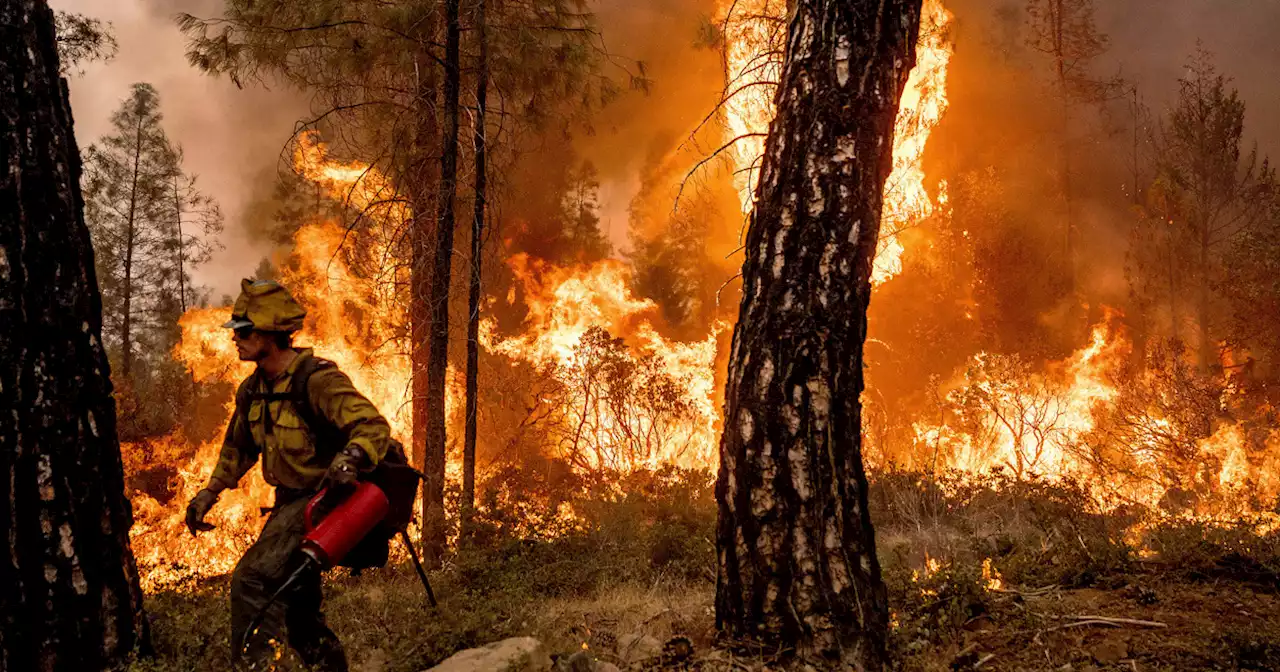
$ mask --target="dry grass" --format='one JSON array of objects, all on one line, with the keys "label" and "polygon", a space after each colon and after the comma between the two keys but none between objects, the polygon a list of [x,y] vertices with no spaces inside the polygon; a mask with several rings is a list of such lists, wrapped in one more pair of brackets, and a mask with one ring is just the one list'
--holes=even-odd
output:
[{"label": "dry grass", "polygon": [[[1099,515],[1072,486],[1013,482],[995,477],[980,483],[948,482],[946,489],[916,474],[882,474],[873,488],[873,515],[894,621],[890,644],[897,670],[918,671],[980,669],[1071,670],[1106,669],[1177,670],[1276,670],[1280,647],[1280,566],[1280,538],[1254,529],[1165,524],[1147,535],[1157,557],[1140,559],[1123,534],[1135,515]],[[594,495],[573,505],[588,518],[577,530],[550,539],[491,534],[483,545],[462,549],[432,579],[442,605],[428,611],[418,580],[406,564],[353,577],[337,571],[328,578],[326,612],[347,647],[354,669],[366,672],[419,672],[459,650],[511,636],[532,635],[562,656],[587,648],[601,660],[618,660],[616,642],[627,634],[646,634],[663,641],[680,634],[691,639],[695,652],[690,670],[764,669],[764,658],[748,655],[728,664],[729,653],[715,650],[713,603],[714,577],[708,571],[714,510],[705,477],[686,482],[669,475],[624,497]],[[227,581],[223,577],[186,592],[176,590],[148,596],[157,656],[133,665],[135,672],[227,669]],[[1063,627],[1083,613],[1162,621],[1171,627],[1159,630],[1091,625]],[[984,559],[1002,575],[1004,588],[992,592],[982,571]],[[280,669],[301,669],[287,654]]]}]

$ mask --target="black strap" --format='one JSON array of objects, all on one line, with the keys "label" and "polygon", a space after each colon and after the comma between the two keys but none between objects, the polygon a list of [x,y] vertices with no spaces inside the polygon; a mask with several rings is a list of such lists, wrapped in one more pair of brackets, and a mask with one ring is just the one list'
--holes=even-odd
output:
[{"label": "black strap", "polygon": [[275,401],[291,401],[295,411],[316,437],[331,437],[342,432],[312,407],[309,393],[309,383],[311,376],[318,370],[337,366],[334,362],[311,355],[300,355],[304,358],[295,369],[291,377],[289,388],[284,392],[263,392],[258,389],[264,386],[260,370],[256,370],[241,388],[236,400],[236,414],[244,413],[246,421],[249,404],[253,401],[261,400],[265,402],[262,417],[265,436],[273,433],[274,423],[270,412],[269,403]]}]

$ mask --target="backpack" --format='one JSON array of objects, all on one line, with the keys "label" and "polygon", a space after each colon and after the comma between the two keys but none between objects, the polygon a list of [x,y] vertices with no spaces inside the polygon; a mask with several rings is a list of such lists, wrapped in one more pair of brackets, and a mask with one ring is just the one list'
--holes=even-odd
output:
[{"label": "backpack", "polygon": [[[338,564],[357,572],[366,568],[383,567],[387,563],[391,538],[405,530],[413,517],[414,503],[422,473],[410,466],[402,443],[390,437],[385,457],[370,471],[361,473],[360,478],[373,483],[383,490],[389,501],[389,510],[384,520],[348,553]],[[312,435],[316,446],[333,446],[335,455],[346,443],[346,435],[312,407],[308,391],[311,376],[317,371],[337,367],[334,362],[313,355],[304,357],[292,375],[289,388],[284,392],[257,392],[259,372],[255,372],[237,392],[235,412],[237,416],[248,411],[249,403],[256,400],[271,401],[289,401]],[[264,409],[264,421],[268,434],[274,429],[270,413]],[[323,502],[318,510],[328,512]]]}]

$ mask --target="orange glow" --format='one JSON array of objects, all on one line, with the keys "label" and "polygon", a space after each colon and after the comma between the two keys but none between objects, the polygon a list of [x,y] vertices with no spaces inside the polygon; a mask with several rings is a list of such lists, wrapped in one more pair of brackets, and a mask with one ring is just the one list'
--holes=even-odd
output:
[{"label": "orange glow", "polygon": [[[689,343],[668,340],[653,325],[658,307],[651,301],[634,297],[625,265],[608,260],[580,268],[555,268],[519,253],[507,262],[519,281],[528,310],[522,333],[504,338],[495,336],[491,320],[482,326],[482,343],[488,351],[534,366],[559,383],[561,407],[552,410],[556,421],[588,430],[586,437],[576,430],[551,451],[584,468],[652,468],[664,463],[706,467],[714,463],[718,437],[719,412],[715,405],[714,372],[718,337],[726,325],[714,325],[705,340]],[[598,340],[601,328],[608,336],[625,338],[630,348],[613,348]]]},{"label": "orange glow", "polygon": [[[925,186],[923,156],[931,133],[949,106],[946,94],[947,72],[953,49],[948,33],[954,17],[939,0],[924,1],[920,34],[917,44],[917,62],[911,72],[900,103],[895,132],[892,171],[885,184],[880,238],[871,279],[877,286],[901,272],[903,247],[898,234],[932,215],[935,207]],[[752,209],[766,133],[776,112],[773,101],[782,63],[769,53],[785,42],[786,0],[740,0],[727,4],[724,17],[729,97],[724,106],[726,140],[738,139],[733,153],[736,185],[744,214]]]},{"label": "orange glow", "polygon": [[[687,343],[669,340],[658,332],[656,304],[633,296],[626,266],[613,260],[585,267],[557,268],[521,254],[508,259],[530,311],[520,333],[499,336],[492,321],[483,323],[482,347],[516,365],[528,365],[544,372],[564,392],[553,410],[560,422],[580,429],[573,445],[586,449],[569,456],[564,440],[542,448],[583,468],[642,468],[672,462],[688,466],[707,466],[714,460],[719,414],[715,404],[714,371],[718,336],[726,327],[714,324],[705,340]],[[331,161],[324,143],[304,135],[295,156],[295,168],[337,198],[364,210],[370,225],[360,230],[357,246],[347,239],[352,233],[332,222],[315,222],[297,231],[292,252],[279,264],[280,280],[309,311],[296,342],[337,363],[387,416],[395,436],[408,443],[411,427],[410,368],[407,356],[397,348],[406,327],[405,300],[395,292],[407,284],[390,235],[410,214],[407,206],[394,200],[383,176],[366,165]],[[160,441],[122,446],[131,472],[142,470],[162,455],[180,466],[171,486],[172,499],[164,504],[141,492],[133,497],[135,515],[132,542],[146,588],[230,571],[264,522],[259,507],[270,506],[271,489],[254,468],[236,490],[226,491],[207,519],[219,529],[191,538],[183,525],[184,504],[204,486],[217,459],[222,438],[192,447],[176,434]],[[233,389],[253,371],[253,364],[238,362],[229,331],[221,328],[229,308],[194,308],[180,319],[182,337],[174,355],[206,390],[221,382],[227,397],[206,403],[203,413],[218,413],[223,426],[234,411]],[[461,429],[462,375],[449,367],[445,420],[454,432]],[[586,345],[600,328],[627,341],[603,353]],[[595,375],[599,386],[584,398],[578,384]],[[366,265],[358,271],[349,265],[353,256]],[[562,512],[568,525],[574,513],[566,507]],[[453,477],[460,467],[451,461],[447,469]]]}]

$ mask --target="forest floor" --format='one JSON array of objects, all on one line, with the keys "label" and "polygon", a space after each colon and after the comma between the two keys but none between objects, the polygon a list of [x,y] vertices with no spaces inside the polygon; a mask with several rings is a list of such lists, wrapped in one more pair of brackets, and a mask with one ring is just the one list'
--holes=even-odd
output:
[{"label": "forest floor", "polygon": [[[907,473],[880,477],[872,490],[873,517],[892,615],[890,649],[898,671],[999,670],[1280,670],[1280,536],[1245,523],[1137,522],[1150,512],[1097,514],[1072,486],[1011,482],[997,476],[980,483],[939,482]],[[514,636],[536,636],[556,656],[585,650],[624,669],[777,670],[770,654],[728,650],[716,640],[714,624],[713,501],[705,475],[666,472],[603,498],[597,488],[573,503],[579,524],[550,536],[516,534],[512,517],[490,519],[480,542],[457,551],[431,579],[441,606],[430,611],[418,578],[404,561],[355,577],[340,569],[326,579],[326,613],[358,672],[420,672],[459,650]],[[132,671],[227,670],[227,576],[153,592],[147,601],[156,655],[133,664]],[[665,655],[631,643],[643,638],[654,645],[670,642]],[[281,670],[302,670],[287,652],[281,660]],[[690,654],[673,655],[682,636],[692,645]],[[518,524],[552,526],[550,517]]]}]

